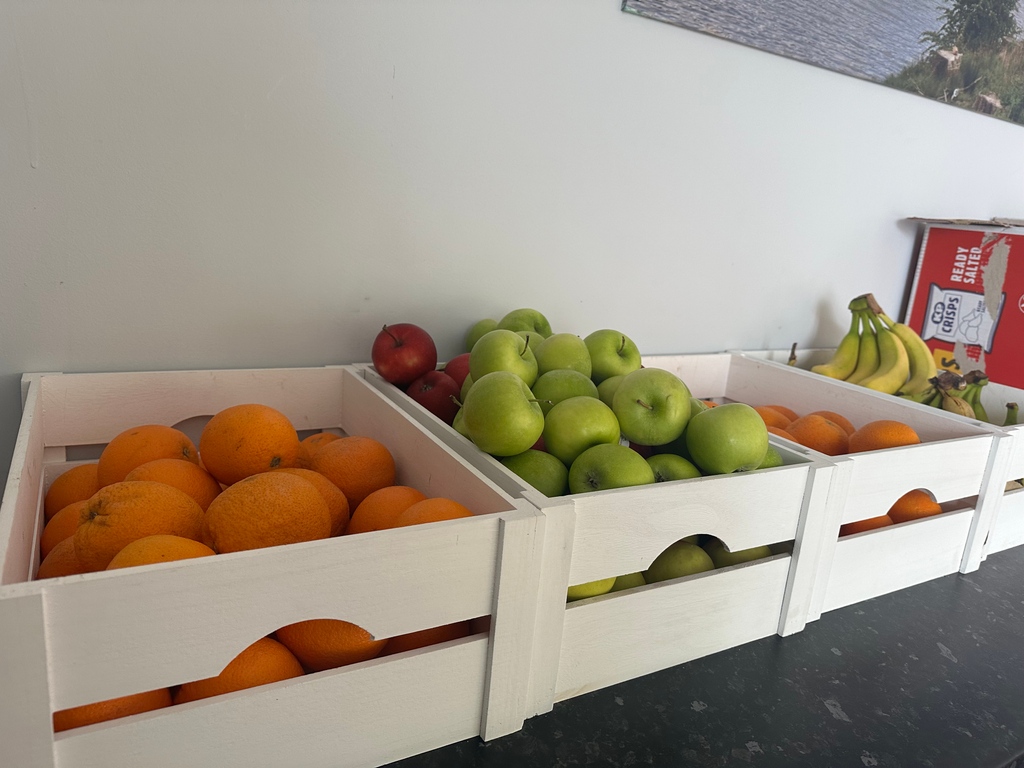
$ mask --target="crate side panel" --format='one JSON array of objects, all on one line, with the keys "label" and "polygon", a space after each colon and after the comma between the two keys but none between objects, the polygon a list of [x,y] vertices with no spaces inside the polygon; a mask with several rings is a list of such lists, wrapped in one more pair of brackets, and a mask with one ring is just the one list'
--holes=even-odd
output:
[{"label": "crate side panel", "polygon": [[719,397],[724,393],[730,374],[731,356],[724,354],[693,354],[691,355],[666,355],[644,356],[641,363],[646,367],[660,368],[672,372],[684,382],[694,397],[702,398]]},{"label": "crate side panel", "polygon": [[141,766],[173,765],[182,768],[276,768],[281,765],[308,768],[363,768],[380,765],[478,735],[488,639],[476,636],[437,649],[378,659],[349,668],[316,674],[141,715],[118,722],[78,729],[58,736],[56,747],[59,764],[81,768],[137,768]]},{"label": "crate side panel", "polygon": [[0,602],[0,697],[0,761],[6,765],[45,768],[54,767],[53,741],[43,599],[38,593],[13,597],[4,597]]},{"label": "crate side panel", "polygon": [[46,587],[54,705],[62,708],[215,675],[246,646],[283,625],[311,618],[338,618],[356,623],[381,638],[491,613],[498,548],[498,516],[458,520],[126,570],[53,579]]},{"label": "crate side panel", "polygon": [[790,562],[786,554],[772,559],[645,587],[638,590],[594,598],[567,607],[558,675],[556,700],[562,700],[774,634],[778,626]]},{"label": "crate side panel", "polygon": [[827,611],[900,590],[945,575],[958,572],[974,510],[965,509],[898,525],[841,538],[837,543],[830,576],[824,599],[823,610]]},{"label": "crate side panel", "polygon": [[22,582],[33,577],[38,566],[39,548],[37,544],[43,523],[42,511],[43,473],[42,405],[39,381],[29,380],[23,411],[7,481],[0,504],[0,585]]},{"label": "crate side panel", "polygon": [[299,430],[337,426],[341,420],[342,368],[275,369],[141,372],[135,373],[69,374],[42,377],[44,412],[44,439],[46,445],[85,445],[105,443],[124,430],[144,424],[155,423],[173,425],[194,417],[212,415],[227,407],[244,403],[261,403],[282,411]]},{"label": "crate side panel", "polygon": [[983,486],[995,436],[984,435],[850,455],[853,474],[842,523],[883,515],[901,495],[915,488],[924,488],[932,492],[940,503],[977,495]]},{"label": "crate side panel", "polygon": [[577,518],[569,583],[576,584],[645,569],[669,545],[685,536],[700,533],[712,534],[722,539],[732,551],[794,539],[809,477],[809,465],[794,465],[768,470],[663,483],[638,488],[626,488],[574,496]]},{"label": "crate side panel", "polygon": [[989,535],[986,545],[986,553],[991,554],[1024,544],[1024,488],[1005,493],[1001,501],[999,511]]}]

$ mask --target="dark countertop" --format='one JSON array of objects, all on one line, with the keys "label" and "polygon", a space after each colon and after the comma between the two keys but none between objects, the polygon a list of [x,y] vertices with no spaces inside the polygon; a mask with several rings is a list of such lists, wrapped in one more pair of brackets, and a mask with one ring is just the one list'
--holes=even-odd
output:
[{"label": "dark countertop", "polygon": [[756,768],[847,767],[1024,768],[1024,546],[990,556],[974,574],[949,576],[825,614],[801,632],[786,638],[772,637],[556,704],[552,712],[526,720],[523,730],[486,744],[475,738],[391,764],[395,768],[516,768],[585,765],[618,766],[751,766]]}]

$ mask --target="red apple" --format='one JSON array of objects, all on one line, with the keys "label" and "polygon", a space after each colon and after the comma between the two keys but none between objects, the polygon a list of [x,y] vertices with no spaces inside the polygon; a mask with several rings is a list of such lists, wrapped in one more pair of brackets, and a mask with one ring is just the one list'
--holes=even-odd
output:
[{"label": "red apple", "polygon": [[436,367],[437,359],[436,346],[431,336],[421,327],[407,322],[384,326],[374,340],[371,351],[371,360],[378,374],[387,381],[398,386],[405,387],[420,376]]},{"label": "red apple", "polygon": [[410,397],[447,424],[451,425],[460,406],[456,401],[460,392],[460,386],[452,377],[441,371],[430,370],[411,383],[406,391]]},{"label": "red apple", "polygon": [[465,379],[469,372],[469,363],[470,353],[466,352],[456,356],[449,360],[443,369],[445,373],[452,377],[461,388]]}]

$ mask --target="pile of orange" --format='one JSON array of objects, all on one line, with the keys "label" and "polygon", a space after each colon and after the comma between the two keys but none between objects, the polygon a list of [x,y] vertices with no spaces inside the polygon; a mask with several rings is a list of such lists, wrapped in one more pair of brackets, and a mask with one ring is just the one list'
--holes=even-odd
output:
[{"label": "pile of orange", "polygon": [[814,411],[801,416],[788,407],[777,405],[764,405],[754,407],[765,422],[769,432],[824,454],[832,456],[918,444],[921,440],[914,429],[905,423],[894,420],[875,420],[857,427],[842,414],[829,410]]},{"label": "pile of orange", "polygon": [[944,512],[941,506],[930,493],[922,489],[913,489],[896,500],[885,515],[870,518],[845,524],[840,527],[839,535],[844,536],[878,528],[933,516]]},{"label": "pile of orange", "polygon": [[[181,430],[161,425],[143,425],[121,432],[106,445],[97,461],[75,465],[53,480],[42,501],[45,523],[40,539],[41,562],[35,578],[41,579],[166,562],[471,516],[473,512],[450,498],[429,498],[415,488],[396,484],[396,465],[388,448],[375,439],[322,432],[301,439],[286,415],[264,404],[243,404],[224,409],[209,419],[197,446]],[[54,712],[54,729],[59,731],[367,660],[385,651],[394,653],[470,634],[468,621],[379,641],[359,626],[327,617],[285,626],[245,648],[216,677]]]}]

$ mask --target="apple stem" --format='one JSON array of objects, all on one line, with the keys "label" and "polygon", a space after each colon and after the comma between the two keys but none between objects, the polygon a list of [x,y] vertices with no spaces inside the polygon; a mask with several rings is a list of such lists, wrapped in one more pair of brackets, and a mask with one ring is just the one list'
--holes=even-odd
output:
[{"label": "apple stem", "polygon": [[524,348],[520,355],[521,357],[525,357],[526,354],[528,350],[530,337],[528,335],[525,339],[525,341]]},{"label": "apple stem", "polygon": [[386,323],[382,328],[383,332],[387,333],[391,337],[395,343],[395,346],[402,346],[403,342],[399,339],[394,336],[390,331]]},{"label": "apple stem", "polygon": [[621,341],[619,351],[618,349],[618,354],[622,355],[621,354],[625,348],[626,344],[626,337],[627,336],[623,335],[621,337]]},{"label": "apple stem", "polygon": [[454,395],[450,395],[450,398],[452,402],[461,408],[464,405],[459,401],[458,397]]},{"label": "apple stem", "polygon": [[636,403],[649,410],[653,410],[653,407],[642,400],[637,398]]}]

